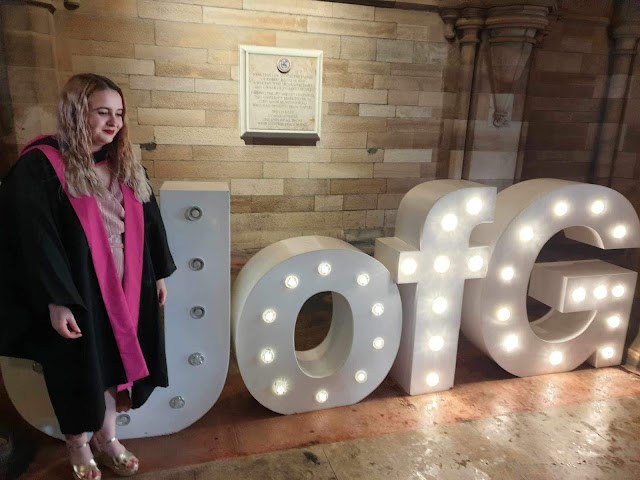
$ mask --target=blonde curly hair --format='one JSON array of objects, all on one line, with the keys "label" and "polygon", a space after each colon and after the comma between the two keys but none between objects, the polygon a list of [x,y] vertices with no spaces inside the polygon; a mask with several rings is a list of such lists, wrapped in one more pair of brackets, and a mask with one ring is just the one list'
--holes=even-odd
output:
[{"label": "blonde curly hair", "polygon": [[128,135],[128,125],[125,100],[121,89],[111,80],[106,77],[94,74],[77,74],[70,78],[64,86],[58,106],[58,129],[57,138],[65,168],[65,177],[70,193],[76,197],[94,194],[102,195],[105,191],[94,168],[91,135],[88,124],[89,106],[89,98],[93,93],[106,90],[116,91],[121,96],[123,107],[123,125],[112,142],[104,147],[109,158],[113,175],[131,188],[139,202],[149,202],[152,191],[141,163],[134,157]]}]

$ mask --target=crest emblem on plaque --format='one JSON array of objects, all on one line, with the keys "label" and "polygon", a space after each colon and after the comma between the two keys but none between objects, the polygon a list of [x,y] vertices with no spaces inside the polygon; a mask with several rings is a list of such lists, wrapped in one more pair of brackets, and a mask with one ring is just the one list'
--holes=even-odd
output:
[{"label": "crest emblem on plaque", "polygon": [[285,57],[282,57],[278,59],[277,64],[277,69],[282,73],[288,73],[291,69],[292,65],[290,59]]}]

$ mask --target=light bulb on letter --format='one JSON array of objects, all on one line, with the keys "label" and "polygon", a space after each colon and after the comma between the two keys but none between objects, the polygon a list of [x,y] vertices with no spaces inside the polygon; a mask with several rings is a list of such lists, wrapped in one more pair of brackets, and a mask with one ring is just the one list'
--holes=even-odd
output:
[{"label": "light bulb on letter", "polygon": [[450,261],[448,257],[443,255],[436,257],[436,258],[434,262],[434,269],[439,273],[444,273],[449,270],[450,266]]},{"label": "light bulb on letter", "polygon": [[323,276],[326,276],[330,274],[331,270],[331,265],[326,262],[322,262],[318,267],[318,273]]},{"label": "light bulb on letter", "polygon": [[591,205],[591,212],[597,215],[602,214],[605,208],[604,202],[600,200],[595,200]]},{"label": "light bulb on letter", "polygon": [[613,232],[613,236],[618,239],[621,239],[625,237],[627,233],[627,231],[626,227],[622,225],[619,225],[614,228]]},{"label": "light bulb on letter", "polygon": [[381,316],[383,314],[384,310],[384,306],[380,303],[377,303],[373,305],[372,310],[373,315],[377,316]]},{"label": "light bulb on letter", "polygon": [[612,288],[612,295],[615,297],[619,298],[623,296],[625,292],[625,289],[623,285],[617,285]]},{"label": "light bulb on letter", "polygon": [[404,260],[401,265],[401,270],[404,275],[411,275],[415,273],[417,269],[417,264],[416,260],[415,260],[411,258]]},{"label": "light bulb on letter", "polygon": [[620,326],[621,322],[621,320],[619,316],[615,315],[610,317],[607,319],[607,324],[608,324],[610,328],[616,328]]},{"label": "light bulb on letter", "polygon": [[457,216],[454,214],[448,214],[443,217],[443,218],[441,222],[442,229],[448,232],[452,231],[457,227],[458,221]]},{"label": "light bulb on letter", "polygon": [[364,383],[367,379],[367,374],[364,370],[360,370],[356,372],[355,377],[355,378],[358,383]]},{"label": "light bulb on letter", "polygon": [[468,267],[470,271],[476,272],[481,270],[484,264],[484,261],[482,256],[478,255],[471,257],[468,262]]},{"label": "light bulb on letter", "polygon": [[439,376],[436,372],[432,372],[427,375],[426,380],[427,384],[431,387],[434,387],[439,384]]},{"label": "light bulb on letter", "polygon": [[298,279],[295,275],[291,275],[286,277],[285,282],[285,286],[290,289],[295,289],[298,285]]},{"label": "light bulb on letter", "polygon": [[572,293],[572,297],[575,302],[581,302],[585,300],[586,296],[586,291],[584,288],[580,287],[575,289]]},{"label": "light bulb on letter", "polygon": [[528,226],[526,226],[521,229],[519,234],[520,238],[521,241],[526,242],[527,242],[533,239],[534,233],[532,228]]},{"label": "light bulb on letter", "polygon": [[466,205],[466,211],[471,215],[476,215],[481,211],[483,204],[482,206],[482,201],[479,197],[474,197],[469,200]]},{"label": "light bulb on letter", "polygon": [[511,313],[509,309],[505,307],[501,308],[497,311],[497,318],[501,321],[505,321],[509,320]]},{"label": "light bulb on letter", "polygon": [[268,364],[273,362],[275,358],[275,354],[273,350],[269,348],[267,348],[261,351],[260,357],[263,363],[264,363]]},{"label": "light bulb on letter", "polygon": [[439,297],[434,300],[432,304],[432,308],[434,312],[440,314],[445,312],[448,306],[447,300],[443,297]]},{"label": "light bulb on letter", "polygon": [[317,392],[315,397],[317,402],[322,403],[326,402],[328,398],[328,392],[325,390],[321,390]]},{"label": "light bulb on letter", "polygon": [[444,339],[440,336],[434,336],[429,339],[428,345],[429,343],[429,348],[433,351],[439,351],[443,348],[444,344]]},{"label": "light bulb on letter", "polygon": [[288,387],[286,380],[278,380],[276,381],[275,381],[272,387],[273,391],[276,395],[281,396],[287,393]]},{"label": "light bulb on letter", "polygon": [[277,316],[275,311],[272,309],[268,309],[263,312],[262,317],[262,318],[265,323],[272,323],[276,320]]},{"label": "light bulb on letter", "polygon": [[519,340],[517,335],[512,334],[507,336],[503,342],[504,349],[510,352],[512,351],[519,346]]},{"label": "light bulb on letter", "polygon": [[604,299],[607,295],[608,294],[606,286],[602,285],[596,287],[593,292],[595,298],[598,299]]},{"label": "light bulb on letter", "polygon": [[553,210],[555,215],[558,216],[564,216],[568,211],[568,206],[566,202],[559,202],[557,203],[556,203]]},{"label": "light bulb on letter", "polygon": [[562,352],[556,351],[555,351],[550,354],[549,358],[549,362],[553,365],[558,365],[562,362],[564,357],[563,356]]},{"label": "light bulb on letter", "polygon": [[510,267],[505,267],[502,269],[500,274],[502,279],[505,281],[510,281],[513,279],[515,272],[513,268],[513,267],[508,266]]},{"label": "light bulb on letter", "polygon": [[614,355],[614,349],[611,347],[606,347],[600,350],[603,358],[606,359],[611,359]]}]

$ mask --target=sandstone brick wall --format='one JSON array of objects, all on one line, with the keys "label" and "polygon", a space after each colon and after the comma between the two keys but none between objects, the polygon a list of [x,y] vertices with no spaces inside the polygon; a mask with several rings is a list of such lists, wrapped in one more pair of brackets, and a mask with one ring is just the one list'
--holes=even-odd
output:
[{"label": "sandstone brick wall", "polygon": [[609,165],[600,163],[600,172],[596,171],[601,138],[609,134],[611,129],[601,128],[607,100],[608,77],[611,45],[608,30],[609,17],[585,15],[605,12],[584,12],[583,18],[569,17],[553,18],[540,45],[533,52],[525,117],[528,122],[528,128],[523,150],[522,179],[545,177],[561,178],[585,182],[608,177]]},{"label": "sandstone brick wall", "polygon": [[[523,178],[553,177],[612,184],[640,206],[637,182],[640,171],[636,166],[640,134],[636,111],[640,103],[640,67],[636,64],[626,101],[623,76],[611,71],[612,48],[609,36],[613,2],[597,0],[566,1],[552,16],[522,75],[507,94],[496,90],[491,80],[487,31],[478,47],[475,74],[464,76],[460,44],[445,41],[442,20],[435,11],[403,10],[315,0],[84,0],[75,12],[62,8],[62,0],[51,0],[57,8],[53,14],[45,8],[16,3],[3,5],[3,73],[8,84],[0,99],[4,106],[1,125],[14,127],[2,137],[16,148],[34,136],[55,131],[55,104],[60,87],[73,73],[89,71],[108,75],[123,87],[128,104],[132,138],[156,189],[167,179],[228,181],[232,196],[232,240],[234,250],[253,250],[290,236],[314,234],[331,235],[366,246],[373,238],[392,235],[397,207],[404,193],[417,184],[432,179],[459,175],[464,160],[464,177],[502,188]],[[324,55],[322,140],[315,146],[245,145],[238,135],[238,44],[323,49]],[[497,129],[493,124],[493,109],[506,99],[511,123]],[[470,110],[458,111],[474,78]],[[460,77],[469,83],[456,100]],[[3,155],[0,173],[7,168],[9,155]],[[623,115],[622,127],[618,129],[617,116]]]},{"label": "sandstone brick wall", "polygon": [[[442,21],[436,12],[420,12],[308,0],[178,0],[174,2],[150,0],[94,0],[71,12],[59,8],[55,13],[57,65],[61,84],[73,73],[89,71],[108,75],[125,89],[133,142],[143,145],[139,151],[156,188],[166,179],[187,179],[228,181],[232,197],[232,241],[234,250],[258,248],[281,239],[298,235],[323,234],[358,242],[392,233],[397,206],[404,193],[419,182],[447,176],[449,152],[450,110],[455,100],[453,86],[446,83],[447,64],[455,66],[457,48],[444,41]],[[317,146],[249,146],[238,137],[238,44],[320,49],[324,51],[323,110],[321,139]]]},{"label": "sandstone brick wall", "polygon": [[623,107],[619,146],[619,148],[612,172],[612,182],[619,191],[627,192],[627,196],[632,199],[638,211],[640,211],[640,190],[639,186],[640,176],[640,63],[640,57],[636,55],[629,84],[628,96],[625,101],[619,100]]},{"label": "sandstone brick wall", "polygon": [[2,110],[0,175],[14,162],[18,152],[18,147],[42,132],[54,132],[58,95],[55,50],[55,28],[52,16],[45,8],[15,4],[0,6],[0,13],[2,24],[2,54],[0,58],[2,70],[0,92],[0,109]]}]

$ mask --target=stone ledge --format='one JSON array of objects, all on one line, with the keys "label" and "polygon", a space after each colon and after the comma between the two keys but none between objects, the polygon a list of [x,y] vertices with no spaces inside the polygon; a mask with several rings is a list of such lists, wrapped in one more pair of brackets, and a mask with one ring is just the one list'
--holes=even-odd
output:
[{"label": "stone ledge", "polygon": [[486,0],[323,0],[336,3],[345,3],[365,5],[378,7],[420,10],[437,10],[445,8],[489,8],[501,6],[510,6],[516,4],[523,4],[534,6],[555,7],[558,1],[554,0]]}]

